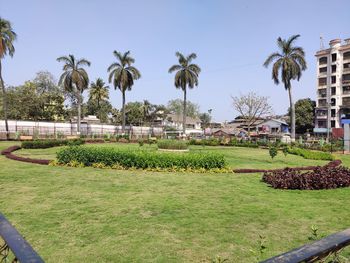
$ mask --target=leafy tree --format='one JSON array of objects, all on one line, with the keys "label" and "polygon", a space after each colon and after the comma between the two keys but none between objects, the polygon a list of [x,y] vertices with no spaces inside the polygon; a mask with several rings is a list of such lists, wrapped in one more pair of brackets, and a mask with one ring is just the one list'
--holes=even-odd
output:
[{"label": "leafy tree", "polygon": [[142,125],[144,121],[144,116],[143,103],[141,102],[130,102],[125,105],[126,123],[129,125]]},{"label": "leafy tree", "polygon": [[106,123],[109,122],[109,119],[112,113],[112,110],[113,108],[110,102],[106,100],[100,101],[99,105],[98,106],[96,100],[91,99],[90,98],[86,104],[86,111],[84,115],[94,115],[98,116],[98,117],[102,123]]},{"label": "leafy tree", "polygon": [[135,59],[130,56],[130,51],[128,51],[123,54],[115,50],[113,53],[117,60],[117,62],[113,63],[108,67],[109,77],[109,83],[113,83],[115,89],[118,88],[122,93],[122,131],[124,134],[125,130],[126,115],[125,108],[125,93],[127,90],[131,90],[135,80],[139,79],[141,76],[141,74],[137,68],[131,65],[135,62]]},{"label": "leafy tree", "polygon": [[[100,120],[102,121],[102,117],[106,122],[106,117],[105,115],[107,107],[106,108],[107,104],[110,111],[112,107],[108,101],[109,97],[109,86],[105,86],[104,82],[101,78],[97,78],[96,82],[92,82],[90,87],[89,94],[89,98],[90,110],[93,112],[92,115],[97,115]],[[103,108],[101,104],[102,103],[104,107],[104,110],[101,109]],[[104,116],[102,116],[102,115],[104,111]]]},{"label": "leafy tree", "polygon": [[64,56],[57,58],[57,62],[64,62],[63,71],[64,71],[59,80],[59,86],[63,87],[65,91],[72,95],[76,99],[78,112],[77,113],[77,133],[80,134],[81,118],[81,105],[83,100],[82,95],[83,91],[88,88],[89,80],[88,75],[86,71],[82,66],[89,66],[92,64],[88,60],[84,59],[76,59],[73,54],[68,56]]},{"label": "leafy tree", "polygon": [[202,113],[199,115],[200,121],[201,119],[202,128],[205,128],[209,127],[211,120],[211,115],[208,113]]},{"label": "leafy tree", "polygon": [[122,123],[122,114],[118,109],[114,108],[112,108],[111,112],[111,116],[110,121],[113,123],[118,125]]},{"label": "leafy tree", "polygon": [[239,113],[241,118],[245,120],[245,124],[247,125],[248,135],[250,132],[250,128],[262,117],[271,113],[272,109],[268,101],[268,97],[260,96],[253,92],[249,92],[248,94],[244,95],[236,96],[232,97],[233,108]]},{"label": "leafy tree", "polygon": [[8,118],[7,113],[8,115],[7,105],[6,90],[4,82],[2,75],[2,60],[7,54],[8,56],[13,57],[15,50],[13,44],[17,37],[16,33],[13,31],[11,23],[7,20],[4,19],[0,17],[0,79],[2,90],[2,97],[3,111],[4,121],[5,119],[6,138],[9,139],[9,135]]},{"label": "leafy tree", "polygon": [[274,157],[276,157],[278,153],[277,147],[273,145],[272,144],[269,148],[269,154],[272,159],[274,159]]},{"label": "leafy tree", "polygon": [[176,88],[180,88],[184,91],[183,110],[183,134],[185,135],[186,130],[187,102],[187,86],[191,89],[198,85],[198,78],[201,71],[200,67],[196,64],[191,64],[192,60],[197,58],[197,55],[194,53],[192,53],[186,57],[179,52],[175,52],[178,59],[179,64],[176,64],[170,67],[168,71],[170,73],[176,72],[174,82]]},{"label": "leafy tree", "polygon": [[292,35],[289,39],[285,40],[280,37],[277,40],[277,45],[279,49],[279,52],[272,53],[266,60],[263,66],[267,67],[273,62],[272,71],[272,78],[275,84],[278,85],[280,81],[280,77],[283,83],[285,88],[288,92],[291,112],[291,137],[293,141],[295,138],[295,110],[292,95],[292,88],[291,81],[295,80],[299,81],[302,75],[302,71],[306,70],[307,66],[305,59],[305,53],[302,47],[294,46],[294,42],[301,36],[299,35]]},{"label": "leafy tree", "polygon": [[[302,99],[298,100],[295,104],[295,116],[296,132],[299,134],[303,134],[307,132],[308,130],[312,130],[314,128],[314,124],[315,112],[316,102],[311,100],[310,98],[305,98],[307,99]],[[290,115],[290,109],[289,107],[288,112]]]},{"label": "leafy tree", "polygon": [[[179,116],[182,115],[183,115],[184,105],[184,101],[180,99],[176,99],[174,100],[170,100],[167,105],[167,107],[168,111],[175,114]],[[186,104],[186,116],[194,118],[199,117],[200,112],[199,109],[199,105],[191,102],[192,101],[187,101]]]},{"label": "leafy tree", "polygon": [[[45,120],[50,121],[63,119],[65,114],[64,105],[64,97],[62,93],[55,83],[45,83],[48,85],[42,85],[42,82],[37,81],[44,75],[38,73],[36,78],[32,81],[27,81],[22,85],[14,87],[9,87],[7,92],[8,108],[8,117],[13,119],[24,120]],[[45,79],[52,75],[49,73],[45,73]]]}]

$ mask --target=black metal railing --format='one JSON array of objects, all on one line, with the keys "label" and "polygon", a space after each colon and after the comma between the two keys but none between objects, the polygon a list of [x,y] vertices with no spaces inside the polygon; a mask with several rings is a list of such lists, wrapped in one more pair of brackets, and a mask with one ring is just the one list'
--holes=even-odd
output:
[{"label": "black metal railing", "polygon": [[[297,263],[306,262],[304,263],[318,262],[328,257],[336,256],[339,251],[350,244],[350,228],[341,232],[336,233],[314,242],[300,247],[285,253],[266,260],[259,263]],[[330,261],[333,262],[339,262],[337,261]]]},{"label": "black metal railing", "polygon": [[44,263],[43,259],[36,253],[30,245],[20,234],[0,212],[0,262],[9,262],[32,263]]}]

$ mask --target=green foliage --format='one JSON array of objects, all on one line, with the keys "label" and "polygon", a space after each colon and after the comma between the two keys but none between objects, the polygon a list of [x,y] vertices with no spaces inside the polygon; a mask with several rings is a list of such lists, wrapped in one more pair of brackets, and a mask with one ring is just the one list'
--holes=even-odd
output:
[{"label": "green foliage", "polygon": [[298,155],[304,157],[305,159],[320,160],[330,160],[328,161],[334,160],[334,156],[331,154],[326,152],[314,151],[293,147],[289,147],[288,149],[288,153],[291,154]]},{"label": "green foliage", "polygon": [[[181,99],[176,99],[168,101],[167,106],[168,111],[180,116],[183,115],[184,105],[184,101]],[[199,108],[200,109],[199,105],[194,103],[190,101],[186,101],[186,115],[189,117],[195,118],[199,116],[200,114]]]},{"label": "green foliage", "polygon": [[275,146],[271,145],[269,148],[269,154],[272,159],[277,156],[278,152],[277,148]]},{"label": "green foliage", "polygon": [[152,152],[139,150],[121,150],[113,148],[89,147],[70,147],[62,149],[57,152],[57,159],[60,164],[68,164],[73,161],[83,164],[85,166],[91,166],[95,163],[102,163],[106,166],[111,167],[114,165],[118,165],[125,168],[148,169],[148,168],[155,169],[155,168],[164,169],[173,168],[174,170],[189,169],[202,169],[209,170],[217,168],[220,169],[225,169],[227,164],[223,155],[211,153],[189,153],[181,154]]},{"label": "green foliage", "polygon": [[[314,127],[315,110],[316,102],[310,99],[311,98],[307,98],[305,99],[301,99],[295,102],[295,118],[296,132],[299,134],[303,134],[307,132],[307,131],[311,131]],[[288,109],[289,116],[291,114],[290,109]]]},{"label": "green foliage", "polygon": [[188,143],[187,141],[179,140],[159,140],[157,143],[158,148],[161,149],[169,149],[180,150],[184,150],[188,149]]},{"label": "green foliage", "polygon": [[84,144],[84,140],[80,139],[76,139],[72,140],[42,140],[26,141],[22,142],[21,147],[25,149],[42,149],[54,147],[67,145],[72,146],[76,146]]},{"label": "green foliage", "polygon": [[288,153],[288,147],[289,146],[285,145],[282,147],[282,151],[285,157],[287,157]]},{"label": "green foliage", "polygon": [[143,139],[140,139],[139,138],[138,143],[141,148],[144,144],[144,140]]}]

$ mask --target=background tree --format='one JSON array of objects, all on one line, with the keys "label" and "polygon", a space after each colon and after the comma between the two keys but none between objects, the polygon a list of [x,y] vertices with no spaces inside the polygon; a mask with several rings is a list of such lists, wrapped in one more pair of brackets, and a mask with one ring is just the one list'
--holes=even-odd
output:
[{"label": "background tree", "polygon": [[59,80],[59,86],[63,87],[65,91],[72,95],[76,100],[78,110],[77,115],[77,134],[80,134],[81,118],[81,105],[83,100],[82,95],[83,91],[88,88],[89,80],[88,75],[86,71],[82,66],[89,66],[92,64],[88,60],[84,59],[77,59],[72,55],[64,56],[57,58],[57,62],[64,62],[63,71],[64,71]]},{"label": "background tree", "polygon": [[210,125],[211,119],[211,115],[208,113],[202,113],[199,115],[200,121],[201,119],[201,124],[202,128],[208,128]]},{"label": "background tree", "polygon": [[191,89],[198,85],[198,78],[201,71],[200,67],[196,64],[191,64],[192,60],[198,56],[194,53],[192,53],[186,57],[179,52],[175,52],[178,59],[179,64],[176,64],[170,67],[168,71],[170,73],[176,72],[175,77],[174,83],[176,88],[180,88],[184,91],[183,110],[183,133],[185,136],[186,128],[187,104],[187,86]]},{"label": "background tree", "polygon": [[[309,98],[304,98],[306,99],[301,99],[295,102],[295,115],[296,133],[300,134],[304,134],[308,131],[312,131],[314,127],[315,112],[316,102],[312,100]],[[290,107],[288,110],[289,116],[290,114]]]},{"label": "background tree", "polygon": [[7,108],[8,102],[7,104],[6,91],[5,84],[2,75],[2,60],[6,55],[10,55],[10,57],[13,57],[15,50],[14,46],[13,44],[17,37],[16,33],[13,31],[11,23],[7,20],[3,19],[0,16],[0,79],[2,91],[3,116],[4,118],[5,123],[6,135],[7,140],[9,139],[9,135],[8,118],[7,114],[8,114]]},{"label": "background tree", "polygon": [[143,103],[141,102],[130,102],[125,105],[126,123],[129,125],[142,126],[142,125],[144,121],[144,116]]},{"label": "background tree", "polygon": [[131,65],[135,62],[135,59],[130,56],[130,51],[128,51],[123,54],[115,50],[113,53],[117,60],[117,62],[113,63],[108,67],[109,77],[109,83],[113,82],[114,88],[118,88],[122,93],[122,132],[125,133],[125,123],[126,119],[125,110],[125,93],[127,90],[131,90],[135,80],[139,79],[141,76],[141,74],[137,68]]},{"label": "background tree", "polygon": [[305,53],[302,47],[294,46],[294,42],[298,39],[300,35],[292,35],[289,39],[285,40],[280,37],[277,40],[277,45],[279,49],[279,52],[272,53],[266,60],[263,66],[267,67],[273,62],[272,71],[272,78],[275,84],[278,85],[280,81],[280,77],[283,83],[286,90],[288,91],[290,108],[291,116],[290,114],[291,122],[291,137],[293,141],[295,138],[295,110],[292,95],[292,89],[291,80],[300,80],[302,73],[307,67],[305,59]]},{"label": "background tree", "polygon": [[253,92],[249,92],[248,94],[244,95],[236,96],[232,96],[232,104],[234,109],[240,114],[241,118],[245,120],[245,124],[246,124],[249,136],[251,126],[252,126],[262,117],[266,115],[271,114],[272,110],[267,97],[260,96]]},{"label": "background tree", "polygon": [[63,120],[65,115],[64,104],[64,97],[62,92],[56,84],[52,74],[48,72],[38,72],[36,76],[33,80],[27,81],[22,85],[8,88],[7,92],[8,112],[8,117],[12,119],[23,120],[44,120],[48,121],[59,120]]},{"label": "background tree", "polygon": [[[105,121],[106,117],[107,116],[101,116],[106,114],[106,111],[108,107],[110,111],[111,109],[110,103],[108,103],[109,95],[109,86],[105,86],[105,85],[104,81],[100,78],[99,77],[96,81],[91,83],[89,91],[89,99],[88,103],[90,106],[90,110],[93,110],[94,113],[101,121],[102,117]],[[104,108],[104,110],[101,109]],[[102,103],[103,105],[100,104]]]},{"label": "background tree", "polygon": [[[168,111],[178,116],[182,116],[184,113],[184,101],[180,99],[174,99],[176,100],[172,100],[168,101],[167,106]],[[199,117],[200,112],[200,108],[199,105],[190,101],[187,101],[186,104],[186,116],[189,117],[194,118]]]}]

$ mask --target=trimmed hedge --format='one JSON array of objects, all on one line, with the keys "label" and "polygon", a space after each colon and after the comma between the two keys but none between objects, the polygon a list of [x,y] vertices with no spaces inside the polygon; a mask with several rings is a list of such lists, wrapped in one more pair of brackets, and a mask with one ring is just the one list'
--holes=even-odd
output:
[{"label": "trimmed hedge", "polygon": [[331,154],[326,152],[314,151],[298,148],[292,147],[294,148],[288,148],[288,150],[287,150],[289,154],[292,154],[304,157],[305,159],[320,160],[327,160],[331,161],[334,160],[334,156]]},{"label": "trimmed hedge", "polygon": [[205,170],[226,168],[226,161],[223,155],[210,153],[185,153],[181,154],[177,153],[166,153],[152,152],[139,150],[135,151],[110,148],[92,147],[85,147],[70,147],[59,150],[57,154],[57,160],[59,164],[68,164],[72,162],[78,162],[85,166],[92,166],[97,163],[102,164],[109,167],[118,166],[125,168],[148,169],[149,168],[164,168],[197,169],[207,169]]},{"label": "trimmed hedge", "polygon": [[180,150],[184,150],[188,149],[188,143],[186,141],[174,140],[159,140],[157,143],[158,148],[161,149],[167,149]]},{"label": "trimmed hedge", "polygon": [[262,180],[270,185],[274,188],[281,189],[292,189],[309,190],[330,189],[350,186],[350,169],[340,166],[341,167],[336,167],[329,165],[327,165],[322,167],[318,167],[311,171],[305,172],[298,171],[290,168],[286,168],[282,170],[264,173]]},{"label": "trimmed hedge", "polygon": [[40,140],[28,141],[24,141],[22,142],[21,147],[25,149],[42,149],[55,147],[60,146],[68,145],[72,146],[76,146],[81,145],[85,143],[85,141],[81,139],[75,139],[73,140]]}]

